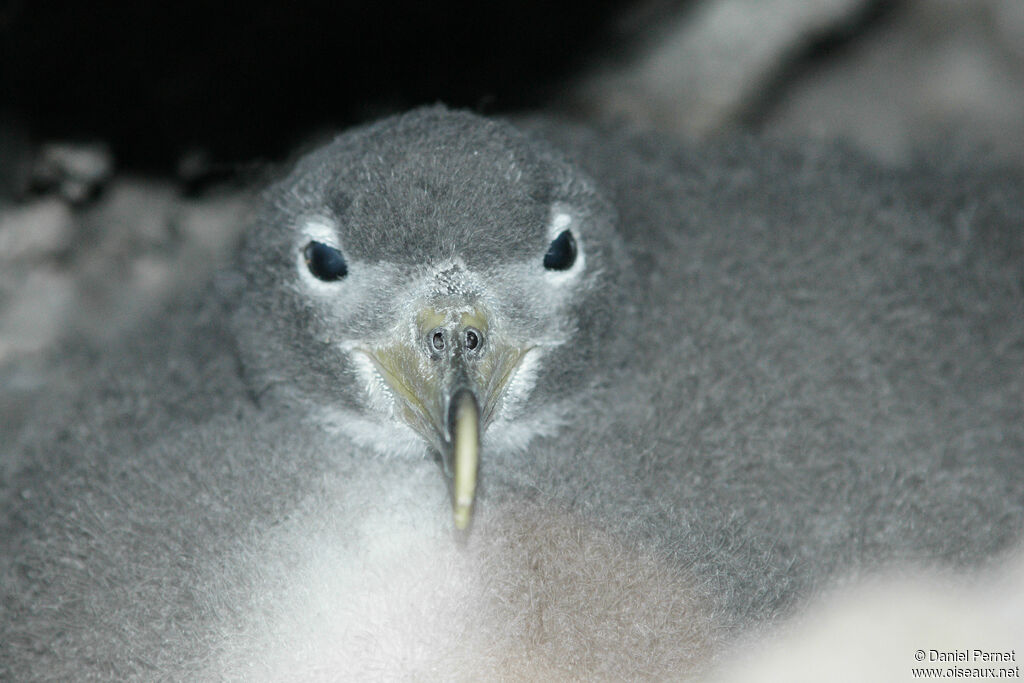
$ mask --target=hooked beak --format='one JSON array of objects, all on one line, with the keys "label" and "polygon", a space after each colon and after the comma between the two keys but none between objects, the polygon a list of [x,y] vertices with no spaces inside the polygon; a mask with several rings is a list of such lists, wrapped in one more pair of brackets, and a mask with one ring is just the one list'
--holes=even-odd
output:
[{"label": "hooked beak", "polygon": [[476,398],[470,390],[464,388],[457,391],[450,400],[449,415],[450,448],[446,449],[451,462],[450,466],[453,483],[453,511],[455,528],[462,530],[467,527],[470,520],[475,494],[480,445],[480,411]]},{"label": "hooked beak", "polygon": [[356,347],[369,358],[394,399],[395,414],[416,431],[439,457],[444,472],[451,482],[454,524],[459,530],[467,528],[471,520],[483,435],[494,417],[512,377],[531,348],[511,341],[494,331],[489,314],[480,308],[463,306],[437,309],[428,307],[418,312],[415,324],[393,332],[385,344]]}]

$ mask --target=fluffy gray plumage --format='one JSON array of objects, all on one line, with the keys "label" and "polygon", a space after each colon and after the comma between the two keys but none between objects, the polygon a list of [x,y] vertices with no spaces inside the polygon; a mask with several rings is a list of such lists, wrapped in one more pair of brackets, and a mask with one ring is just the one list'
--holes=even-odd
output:
[{"label": "fluffy gray plumage", "polygon": [[[471,115],[432,107],[352,131],[299,161],[290,175],[269,190],[239,253],[239,265],[97,358],[81,352],[65,359],[52,384],[24,399],[17,424],[5,419],[0,677],[6,680],[143,679],[309,680],[392,675],[438,678],[676,678],[698,673],[737,637],[776,619],[838,577],[895,564],[970,566],[1021,541],[1024,515],[1024,210],[1020,175],[932,163],[904,171],[883,171],[833,147],[782,148],[743,138],[688,148],[659,140],[526,121],[527,133]],[[446,481],[440,469],[346,349],[386,333],[423,291],[475,297],[510,338],[545,342],[532,367],[519,369],[482,439],[479,493],[469,531],[454,532]],[[313,281],[301,255],[310,238],[333,241],[349,270],[338,282]],[[573,270],[552,273],[541,265],[556,225],[572,230],[581,252]]]}]

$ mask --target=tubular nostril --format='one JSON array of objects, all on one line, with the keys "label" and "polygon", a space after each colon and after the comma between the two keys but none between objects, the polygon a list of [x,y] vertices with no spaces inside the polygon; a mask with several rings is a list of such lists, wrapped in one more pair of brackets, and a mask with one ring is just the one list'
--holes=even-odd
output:
[{"label": "tubular nostril", "polygon": [[432,357],[439,358],[453,351],[457,353],[460,351],[475,355],[483,351],[485,340],[484,333],[477,328],[468,326],[461,329],[449,329],[444,326],[438,326],[427,332],[424,338],[427,350]]},{"label": "tubular nostril", "polygon": [[437,351],[443,351],[446,345],[444,332],[440,329],[435,329],[430,336],[430,343],[432,348]]},{"label": "tubular nostril", "polygon": [[464,335],[464,340],[465,348],[469,351],[474,351],[483,343],[482,334],[479,330],[470,327],[465,330]]}]

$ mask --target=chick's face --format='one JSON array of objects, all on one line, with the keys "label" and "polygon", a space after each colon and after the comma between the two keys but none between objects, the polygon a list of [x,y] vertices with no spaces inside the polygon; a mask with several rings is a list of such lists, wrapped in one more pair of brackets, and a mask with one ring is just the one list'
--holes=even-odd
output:
[{"label": "chick's face", "polygon": [[268,203],[243,252],[248,285],[242,323],[253,330],[245,355],[262,385],[279,389],[358,445],[388,455],[436,454],[456,487],[456,524],[460,524],[459,490],[471,506],[477,455],[523,449],[533,436],[553,433],[566,418],[568,400],[587,386],[588,367],[601,355],[602,338],[615,323],[610,302],[620,250],[609,209],[582,174],[511,128],[465,114],[428,109],[351,132],[301,160],[289,178],[269,192]]}]

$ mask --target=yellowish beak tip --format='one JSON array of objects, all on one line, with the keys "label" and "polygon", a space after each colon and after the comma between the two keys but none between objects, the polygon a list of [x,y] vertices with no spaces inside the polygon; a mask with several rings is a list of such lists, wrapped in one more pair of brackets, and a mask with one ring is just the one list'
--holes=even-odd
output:
[{"label": "yellowish beak tip", "polygon": [[457,504],[453,508],[454,525],[457,530],[464,530],[468,527],[471,517],[471,506],[461,506]]}]

